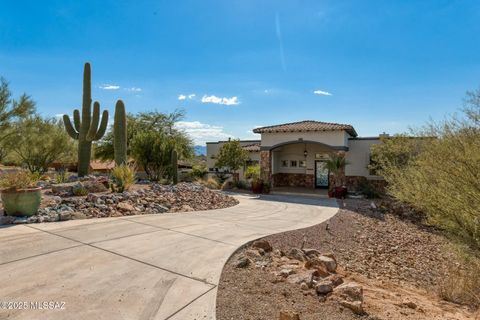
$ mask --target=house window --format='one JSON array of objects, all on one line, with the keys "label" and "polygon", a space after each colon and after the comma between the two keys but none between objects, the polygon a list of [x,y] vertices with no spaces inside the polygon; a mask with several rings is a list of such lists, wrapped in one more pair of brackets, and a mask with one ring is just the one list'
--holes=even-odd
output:
[{"label": "house window", "polygon": [[304,160],[300,160],[299,163],[299,167],[304,168],[306,167],[306,161]]},{"label": "house window", "polygon": [[298,165],[298,164],[297,160],[291,160],[290,163],[290,167],[297,167]]},{"label": "house window", "polygon": [[282,160],[282,167],[288,167],[288,160]]}]

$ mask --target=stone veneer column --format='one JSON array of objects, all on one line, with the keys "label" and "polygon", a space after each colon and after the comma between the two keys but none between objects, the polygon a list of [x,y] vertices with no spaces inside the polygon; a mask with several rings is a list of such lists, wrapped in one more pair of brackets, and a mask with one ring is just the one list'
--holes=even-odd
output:
[{"label": "stone veneer column", "polygon": [[260,151],[260,176],[263,181],[268,183],[271,184],[271,175],[272,177],[271,168],[272,167],[271,160],[271,151],[269,150]]}]

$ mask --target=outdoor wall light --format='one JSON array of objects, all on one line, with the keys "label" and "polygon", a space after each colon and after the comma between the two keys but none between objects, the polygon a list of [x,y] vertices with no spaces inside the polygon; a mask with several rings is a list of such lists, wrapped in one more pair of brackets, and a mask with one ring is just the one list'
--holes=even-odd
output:
[{"label": "outdoor wall light", "polygon": [[308,152],[305,148],[304,152],[304,156],[307,157],[308,156]]}]

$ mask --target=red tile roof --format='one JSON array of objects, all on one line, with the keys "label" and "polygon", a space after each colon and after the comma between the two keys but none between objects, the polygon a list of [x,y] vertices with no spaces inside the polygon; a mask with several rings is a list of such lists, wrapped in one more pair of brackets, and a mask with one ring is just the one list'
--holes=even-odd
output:
[{"label": "red tile roof", "polygon": [[256,144],[251,144],[243,146],[242,148],[247,151],[252,152],[259,152],[260,150],[260,143],[254,143]]},{"label": "red tile roof", "polygon": [[309,120],[304,121],[295,122],[263,127],[257,128],[252,131],[255,133],[262,133],[285,132],[302,132],[331,131],[344,130],[352,136],[356,138],[357,134],[353,126],[347,124],[343,124],[324,122]]},{"label": "red tile roof", "polygon": [[114,168],[115,167],[115,163],[112,159],[112,161],[106,161],[94,160],[90,162],[90,169],[94,171],[108,171]]}]

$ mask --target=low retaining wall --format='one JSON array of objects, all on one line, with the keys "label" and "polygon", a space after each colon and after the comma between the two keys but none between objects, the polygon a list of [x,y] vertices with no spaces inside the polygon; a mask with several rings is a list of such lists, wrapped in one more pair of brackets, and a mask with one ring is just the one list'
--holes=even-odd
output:
[{"label": "low retaining wall", "polygon": [[284,173],[277,173],[272,176],[273,180],[273,187],[285,187],[287,186],[292,187],[297,187],[314,188],[314,175],[308,174]]},{"label": "low retaining wall", "polygon": [[366,177],[362,176],[346,176],[345,178],[347,189],[350,191],[361,191],[359,190],[362,184],[369,184],[376,190],[381,193],[384,193],[387,184],[385,180],[381,179],[367,179]]}]

